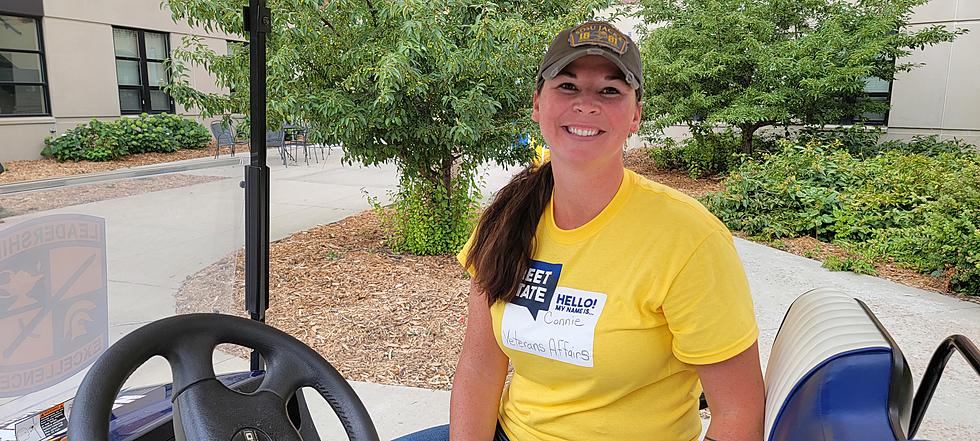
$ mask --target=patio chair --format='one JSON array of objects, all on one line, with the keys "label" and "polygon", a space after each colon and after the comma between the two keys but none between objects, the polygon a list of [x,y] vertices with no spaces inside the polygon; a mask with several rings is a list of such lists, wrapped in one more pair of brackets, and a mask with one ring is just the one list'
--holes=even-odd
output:
[{"label": "patio chair", "polygon": [[307,141],[309,128],[303,125],[298,125],[288,124],[283,126],[284,129],[287,135],[289,135],[289,140],[284,141],[288,146],[292,148],[292,157],[297,158],[297,149],[302,149],[306,165],[309,165],[309,158],[310,150],[313,150],[314,157],[316,162],[319,163],[319,158],[316,153],[315,149],[311,148]]},{"label": "patio chair", "polygon": [[295,159],[287,150],[285,142],[285,130],[281,128],[279,130],[266,132],[266,148],[277,148],[280,154],[284,166],[288,167],[287,158],[295,161]]},{"label": "patio chair", "polygon": [[215,152],[215,158],[218,159],[221,147],[228,146],[231,148],[231,156],[235,156],[236,138],[233,128],[221,121],[215,121],[211,123],[211,131],[216,141]]}]

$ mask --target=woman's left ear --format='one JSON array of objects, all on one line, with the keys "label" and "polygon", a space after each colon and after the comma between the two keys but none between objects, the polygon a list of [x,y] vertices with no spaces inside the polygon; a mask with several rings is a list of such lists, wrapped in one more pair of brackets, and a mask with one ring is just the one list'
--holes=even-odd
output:
[{"label": "woman's left ear", "polygon": [[531,119],[535,122],[539,122],[539,91],[534,91],[532,98],[532,112]]},{"label": "woman's left ear", "polygon": [[632,119],[630,129],[630,133],[636,133],[638,132],[642,114],[642,104],[639,102],[637,102],[637,107]]}]

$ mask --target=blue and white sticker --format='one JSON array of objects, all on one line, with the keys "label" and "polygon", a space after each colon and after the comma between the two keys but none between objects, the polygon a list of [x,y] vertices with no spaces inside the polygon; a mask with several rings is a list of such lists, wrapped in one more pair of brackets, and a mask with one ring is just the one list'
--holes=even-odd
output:
[{"label": "blue and white sticker", "polygon": [[595,328],[606,301],[606,294],[557,286],[562,265],[531,260],[528,271],[514,299],[505,306],[501,324],[501,339],[505,347],[515,350],[583,367],[594,367],[594,350]]}]

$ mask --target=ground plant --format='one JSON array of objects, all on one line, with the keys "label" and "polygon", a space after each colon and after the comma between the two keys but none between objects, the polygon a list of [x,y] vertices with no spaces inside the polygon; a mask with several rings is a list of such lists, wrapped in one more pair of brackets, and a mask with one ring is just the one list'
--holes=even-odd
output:
[{"label": "ground plant", "polygon": [[867,113],[884,113],[888,104],[872,101],[863,94],[869,79],[893,80],[896,73],[911,70],[916,65],[896,61],[916,49],[953,39],[965,31],[940,25],[909,27],[909,21],[915,8],[928,2],[923,0],[641,0],[635,10],[648,28],[640,32],[640,45],[645,67],[644,115],[650,122],[643,130],[654,133],[674,124],[712,127],[720,124],[739,129],[742,153],[752,153],[755,131],[766,126],[836,124]]},{"label": "ground plant", "polygon": [[862,124],[854,124],[852,125],[832,127],[810,126],[804,127],[797,135],[797,142],[806,144],[812,141],[831,147],[835,146],[845,149],[853,156],[861,158],[867,158],[879,154],[882,150],[881,138],[884,133],[880,126],[866,126]]},{"label": "ground plant", "polygon": [[[272,18],[267,50],[269,127],[288,122],[301,122],[310,128],[310,141],[344,145],[345,159],[371,165],[392,161],[398,166],[403,186],[396,210],[412,210],[400,218],[418,224],[399,232],[447,232],[444,226],[462,223],[470,214],[458,208],[473,206],[475,168],[487,162],[514,164],[531,161],[531,150],[515,148],[517,134],[531,133],[530,108],[536,70],[534,63],[558,30],[588,18],[609,2],[596,0],[576,2],[538,1],[443,0],[391,2],[269,0]],[[248,114],[248,55],[241,45],[233,45],[230,55],[225,49],[216,52],[199,39],[189,38],[173,50],[173,83],[166,88],[176,101],[209,115]],[[244,37],[241,0],[171,0],[166,2],[176,20]],[[449,241],[395,239],[408,251],[420,253],[455,252],[465,238],[450,228]],[[204,65],[231,94],[203,92],[193,89],[187,75],[190,64]]]},{"label": "ground plant", "polygon": [[874,272],[869,262],[891,261],[934,275],[949,275],[951,290],[980,296],[980,153],[959,141],[920,138],[909,142],[896,141],[876,155],[865,158],[853,155],[836,140],[828,143],[813,139],[803,143],[786,140],[780,142],[781,150],[756,161],[747,161],[734,170],[724,182],[725,190],[705,197],[705,204],[731,228],[765,240],[806,236],[841,245],[857,254],[855,258],[835,259],[825,264],[829,267],[864,272]]},{"label": "ground plant", "polygon": [[828,146],[846,149],[851,155],[863,159],[873,157],[887,151],[895,150],[900,152],[933,156],[940,153],[965,154],[976,148],[974,146],[956,138],[948,139],[941,138],[937,135],[914,135],[911,140],[892,140],[882,141],[883,131],[880,126],[867,126],[860,124],[828,128],[811,126],[803,128],[797,136],[796,141],[804,144],[814,140]]},{"label": "ground plant", "polygon": [[700,126],[695,128],[691,136],[679,141],[669,137],[652,141],[656,146],[648,150],[652,159],[660,169],[686,171],[690,177],[695,178],[724,174],[748,158],[759,156],[774,149],[775,143],[774,139],[757,136],[754,141],[755,149],[752,156],[741,152],[739,134],[731,129],[720,130],[709,130]]},{"label": "ground plant", "polygon": [[[390,207],[381,205],[376,201],[371,202],[387,235],[386,242],[394,252],[405,252],[421,255],[434,255],[443,254],[448,250],[458,249],[467,239],[471,231],[479,205],[476,198],[449,198],[442,186],[431,186],[428,181],[418,179],[409,181],[409,177],[403,176],[399,185],[399,193],[395,195],[394,204]],[[457,179],[454,193],[469,192],[476,192],[476,188],[468,188],[462,187],[472,185],[473,179]]]},{"label": "ground plant", "polygon": [[211,138],[206,128],[196,121],[167,113],[150,115],[145,113],[134,117],[126,117],[111,121],[102,121],[95,119],[75,127],[56,137],[45,138],[45,147],[40,154],[46,157],[53,158],[59,161],[109,161],[130,154],[152,152],[172,152],[182,148],[202,148],[208,145]]}]

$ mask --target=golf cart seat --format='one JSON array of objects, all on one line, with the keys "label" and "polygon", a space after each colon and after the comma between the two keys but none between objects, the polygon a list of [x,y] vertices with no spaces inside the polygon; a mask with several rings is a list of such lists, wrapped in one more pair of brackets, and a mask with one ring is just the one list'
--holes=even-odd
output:
[{"label": "golf cart seat", "polygon": [[767,388],[765,430],[767,441],[904,441],[908,439],[913,397],[912,377],[904,356],[889,334],[863,302],[831,289],[816,289],[801,295],[790,307],[777,334],[765,374]]}]

